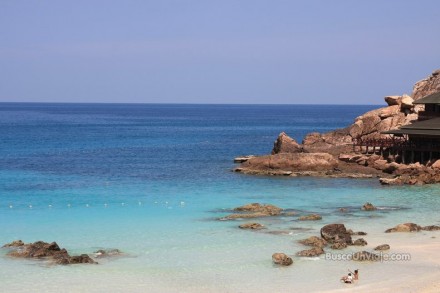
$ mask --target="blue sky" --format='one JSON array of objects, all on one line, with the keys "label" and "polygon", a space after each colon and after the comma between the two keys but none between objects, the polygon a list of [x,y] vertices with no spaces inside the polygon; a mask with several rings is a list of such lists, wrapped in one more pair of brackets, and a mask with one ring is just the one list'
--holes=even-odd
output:
[{"label": "blue sky", "polygon": [[44,1],[0,0],[0,102],[28,101],[33,102],[124,102],[151,103],[272,103],[381,104],[385,95],[410,93],[414,83],[440,68],[440,35],[437,26],[440,15],[440,1],[416,1],[394,0],[383,1],[323,0],[286,1],[278,0],[220,1],[168,0],[146,1]]}]

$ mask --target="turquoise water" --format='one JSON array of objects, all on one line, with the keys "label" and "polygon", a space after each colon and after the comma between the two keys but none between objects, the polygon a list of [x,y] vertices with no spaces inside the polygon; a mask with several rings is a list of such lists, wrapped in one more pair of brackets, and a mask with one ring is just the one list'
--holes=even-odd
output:
[{"label": "turquoise water", "polygon": [[[69,292],[252,292],[259,291],[288,292],[282,288],[287,284],[299,290],[319,291],[320,282],[329,284],[334,278],[333,274],[345,273],[347,264],[329,263],[321,258],[312,260],[296,258],[294,266],[281,269],[271,265],[271,253],[282,251],[293,255],[304,248],[295,241],[318,233],[320,227],[327,223],[341,222],[354,229],[368,232],[367,240],[373,248],[385,229],[409,220],[424,225],[439,224],[440,191],[437,186],[413,187],[381,187],[376,180],[253,177],[231,172],[233,156],[269,153],[277,133],[284,131],[299,140],[310,131],[324,132],[347,125],[357,116],[375,107],[371,106],[314,106],[162,105],[10,104],[0,104],[0,244],[20,239],[28,243],[38,240],[55,241],[73,253],[90,253],[101,248],[118,248],[126,254],[122,257],[102,260],[97,266],[81,266],[53,267],[41,262],[15,260],[5,256],[6,250],[0,251],[0,291],[29,292],[59,292],[60,288]],[[324,220],[317,222],[298,222],[296,216],[259,219],[268,229],[255,233],[238,229],[238,225],[245,221],[217,221],[233,208],[251,202],[269,203],[295,210],[299,214],[320,213]],[[389,269],[412,270],[415,263],[423,270],[432,270],[432,265],[423,265],[416,259],[410,268],[388,263]],[[368,200],[382,209],[368,214],[358,210]],[[323,272],[316,284],[308,282],[307,275]],[[399,236],[409,243],[417,240],[412,236]],[[338,212],[339,207],[349,207],[349,213]],[[335,283],[328,288],[338,289],[341,284]]]}]

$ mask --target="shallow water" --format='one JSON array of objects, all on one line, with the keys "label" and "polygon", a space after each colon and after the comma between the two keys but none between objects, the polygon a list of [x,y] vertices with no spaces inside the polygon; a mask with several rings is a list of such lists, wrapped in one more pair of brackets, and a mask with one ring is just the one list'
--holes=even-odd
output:
[{"label": "shallow water", "polygon": [[[415,272],[421,275],[438,270],[424,253],[415,253],[411,261],[376,264],[357,264],[325,260],[325,256],[309,259],[295,257],[293,266],[286,268],[274,267],[271,262],[272,252],[284,252],[292,255],[305,248],[296,241],[318,233],[323,224],[339,222],[354,230],[367,232],[368,246],[344,251],[369,250],[387,240],[395,252],[405,252],[422,243],[437,245],[439,232],[391,235],[383,233],[384,229],[409,221],[424,225],[440,224],[437,210],[440,205],[440,189],[436,186],[412,187],[381,187],[376,179],[343,179],[254,177],[231,172],[233,156],[268,153],[278,133],[284,131],[298,139],[310,131],[325,131],[350,124],[353,118],[375,106],[250,106],[21,104],[0,104],[0,212],[0,244],[21,238],[25,243],[38,240],[55,241],[73,253],[90,253],[101,248],[119,248],[125,256],[100,261],[100,265],[50,266],[43,262],[11,259],[5,255],[7,250],[0,250],[0,291],[19,292],[59,292],[60,288],[67,292],[268,292],[340,290],[351,290],[337,282],[340,276],[356,266],[362,267],[364,281],[379,284],[384,280],[382,274],[399,270],[398,281]],[[258,220],[268,228],[257,232],[240,230],[236,226],[247,221],[217,221],[233,208],[251,202],[269,203],[297,211],[298,216],[266,218]],[[324,220],[313,222],[297,222],[299,215],[319,212]],[[369,200],[381,209],[371,212],[360,211],[360,207]],[[347,207],[349,212],[341,213],[339,207]]]}]

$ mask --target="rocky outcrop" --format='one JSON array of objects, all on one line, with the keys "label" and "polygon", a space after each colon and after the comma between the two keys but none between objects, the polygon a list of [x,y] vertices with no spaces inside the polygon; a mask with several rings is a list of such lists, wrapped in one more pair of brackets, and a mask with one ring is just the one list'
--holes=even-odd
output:
[{"label": "rocky outcrop", "polygon": [[321,228],[320,233],[321,233],[321,237],[330,243],[344,243],[348,245],[352,245],[352,239],[350,234],[347,230],[344,224],[328,224]]},{"label": "rocky outcrop", "polygon": [[327,245],[327,241],[322,238],[316,236],[312,236],[306,239],[301,240],[298,242],[304,245],[317,247],[321,247],[321,248],[326,246]]},{"label": "rocky outcrop", "polygon": [[247,223],[245,224],[239,225],[239,228],[242,229],[259,230],[264,229],[264,226],[262,224],[256,223]]},{"label": "rocky outcrop", "polygon": [[25,245],[23,241],[21,240],[16,240],[10,243],[8,243],[2,246],[3,248],[18,247],[23,246]]},{"label": "rocky outcrop", "polygon": [[438,231],[440,230],[440,226],[434,225],[429,225],[431,226],[426,226],[422,227],[422,230],[427,231]]},{"label": "rocky outcrop", "polygon": [[440,70],[435,70],[429,77],[417,82],[414,86],[413,88],[412,99],[417,100],[428,95],[438,92],[440,92]]},{"label": "rocky outcrop", "polygon": [[288,176],[310,176],[358,178],[374,177],[382,173],[380,182],[387,185],[410,184],[427,184],[440,182],[440,174],[435,174],[440,167],[440,162],[427,169],[420,168],[415,171],[408,171],[398,165],[401,159],[397,154],[387,154],[388,158],[383,154],[363,155],[353,154],[353,140],[388,138],[383,132],[399,128],[404,125],[409,124],[418,119],[418,112],[424,109],[422,105],[415,105],[414,101],[432,93],[440,92],[440,70],[437,70],[428,78],[416,83],[412,95],[401,95],[385,96],[387,106],[367,112],[355,119],[352,125],[323,134],[314,132],[306,135],[301,145],[282,131],[273,145],[272,155],[251,158],[243,162],[235,171],[250,174]]},{"label": "rocky outcrop", "polygon": [[417,232],[422,230],[422,227],[414,223],[403,223],[405,224],[400,224],[396,226],[393,228],[388,229],[385,231],[386,233],[397,232]]},{"label": "rocky outcrop", "polygon": [[297,219],[300,221],[312,221],[321,220],[322,218],[323,217],[317,214],[311,214],[309,215],[302,216]]},{"label": "rocky outcrop", "polygon": [[303,250],[297,253],[298,256],[307,257],[315,257],[320,255],[324,253],[324,249],[323,251],[322,247],[314,247],[312,248],[307,250]]},{"label": "rocky outcrop", "polygon": [[288,266],[292,264],[293,262],[292,258],[287,255],[283,253],[274,253],[272,256],[272,260],[274,264],[285,266]]},{"label": "rocky outcrop", "polygon": [[63,265],[70,264],[75,264],[84,263],[93,264],[97,263],[86,254],[84,254],[77,256],[70,256],[66,249],[61,249],[56,242],[48,243],[41,241],[37,241],[37,242],[13,246],[15,245],[4,246],[7,247],[11,247],[16,248],[8,253],[9,256],[14,257],[21,258],[25,258],[46,259],[54,263]]},{"label": "rocky outcrop", "polygon": [[302,151],[302,149],[301,145],[297,143],[294,139],[290,137],[284,132],[280,133],[277,139],[274,143],[274,145],[273,149],[271,153],[272,155],[276,154],[285,153],[297,153]]}]

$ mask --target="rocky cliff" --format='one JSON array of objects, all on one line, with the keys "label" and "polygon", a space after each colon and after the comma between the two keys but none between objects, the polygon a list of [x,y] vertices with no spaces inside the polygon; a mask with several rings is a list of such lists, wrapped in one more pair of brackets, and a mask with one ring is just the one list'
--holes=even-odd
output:
[{"label": "rocky cliff", "polygon": [[[307,175],[342,177],[357,177],[376,176],[386,177],[381,182],[388,184],[394,182],[399,183],[420,183],[416,177],[418,171],[414,171],[414,168],[429,174],[428,178],[423,178],[422,183],[432,183],[437,180],[435,176],[438,169],[414,166],[406,173],[407,168],[396,166],[390,168],[391,161],[376,154],[368,155],[353,154],[353,139],[369,139],[385,137],[381,132],[399,128],[418,119],[418,112],[423,110],[424,105],[413,105],[414,101],[436,92],[440,92],[440,70],[436,70],[428,77],[414,84],[412,95],[394,95],[384,97],[387,106],[370,111],[356,118],[353,124],[345,128],[326,133],[309,133],[300,144],[283,132],[277,137],[271,155],[250,158],[243,162],[235,171],[253,174],[286,175],[290,176]],[[395,176],[407,176],[405,180],[393,181]],[[382,161],[381,165],[375,161]]]}]

